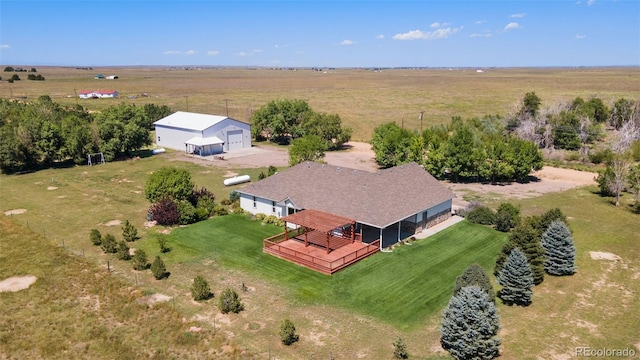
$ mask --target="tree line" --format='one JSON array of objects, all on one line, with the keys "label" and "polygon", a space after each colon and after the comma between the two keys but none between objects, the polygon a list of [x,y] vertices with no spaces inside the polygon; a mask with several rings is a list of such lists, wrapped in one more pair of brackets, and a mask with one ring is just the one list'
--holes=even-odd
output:
[{"label": "tree line", "polygon": [[99,113],[91,113],[81,106],[65,106],[52,101],[50,97],[45,95],[32,102],[22,102],[0,99],[0,170],[4,173],[10,173],[35,170],[39,168],[50,166],[57,162],[71,161],[77,165],[85,162],[88,154],[102,152],[107,161],[127,156],[133,156],[135,152],[153,143],[149,131],[153,129],[153,122],[173,112],[167,105],[146,104],[142,107],[122,103],[110,107]]}]

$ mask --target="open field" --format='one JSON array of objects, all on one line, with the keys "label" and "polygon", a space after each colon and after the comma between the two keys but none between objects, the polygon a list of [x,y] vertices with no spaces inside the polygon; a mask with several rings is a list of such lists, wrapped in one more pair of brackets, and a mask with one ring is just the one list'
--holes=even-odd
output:
[{"label": "open field", "polygon": [[[602,98],[609,106],[620,97],[640,99],[640,69],[636,67],[618,68],[490,68],[479,74],[473,69],[396,69],[377,72],[357,69],[338,69],[321,72],[307,69],[289,70],[226,68],[180,69],[156,68],[95,68],[91,70],[79,70],[68,67],[37,67],[38,73],[45,77],[46,81],[27,81],[25,73],[19,73],[23,80],[10,84],[5,81],[0,82],[0,97],[35,97],[46,94],[58,102],[70,104],[78,103],[93,111],[122,102],[142,105],[148,103],[166,104],[173,109],[225,115],[248,122],[252,111],[272,100],[282,98],[306,99],[315,111],[339,114],[345,125],[354,128],[353,140],[370,141],[374,126],[392,121],[411,129],[420,129],[419,113],[424,110],[424,126],[446,123],[455,115],[465,118],[496,114],[506,115],[523,97],[526,92],[534,91],[543,100],[542,106],[551,105],[580,96],[586,99],[595,96]],[[114,89],[120,93],[120,99],[76,100],[74,90]],[[95,74],[118,75],[118,80],[93,80]],[[0,73],[4,80],[13,73]],[[140,97],[141,93],[147,93],[149,97]],[[134,94],[138,99],[127,99]]]}]

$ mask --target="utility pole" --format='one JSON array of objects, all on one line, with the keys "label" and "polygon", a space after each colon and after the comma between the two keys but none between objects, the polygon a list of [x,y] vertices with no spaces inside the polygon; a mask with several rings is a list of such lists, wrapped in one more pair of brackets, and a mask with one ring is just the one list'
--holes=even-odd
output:
[{"label": "utility pole", "polygon": [[420,112],[420,116],[419,117],[421,126],[420,131],[421,134],[423,131],[423,116],[425,111],[424,110]]},{"label": "utility pole", "polygon": [[186,103],[186,109],[187,113],[189,111],[188,96],[189,95],[184,95]]},{"label": "utility pole", "polygon": [[226,114],[227,118],[229,116],[228,107],[228,102],[231,100],[227,98],[224,99],[225,103]]},{"label": "utility pole", "polygon": [[78,105],[78,98],[76,89],[74,87],[74,96],[76,101],[76,105]]}]

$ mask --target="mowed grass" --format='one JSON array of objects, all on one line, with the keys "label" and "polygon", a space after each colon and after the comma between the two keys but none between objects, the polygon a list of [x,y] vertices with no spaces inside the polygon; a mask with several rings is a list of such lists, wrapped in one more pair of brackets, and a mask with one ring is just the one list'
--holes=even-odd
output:
[{"label": "mowed grass", "polygon": [[[148,307],[142,290],[132,286],[116,276],[80,257],[71,255],[61,247],[52,245],[49,240],[6,217],[0,217],[0,281],[13,276],[33,275],[38,278],[30,288],[16,292],[0,292],[0,358],[7,359],[148,359],[193,358],[194,353],[203,358],[240,358],[242,351],[240,346],[221,333],[205,329],[196,333],[188,330],[197,323],[183,320],[182,315],[169,304],[158,303]],[[250,354],[244,354],[243,358],[251,358]]]},{"label": "mowed grass", "polygon": [[[10,86],[5,82],[0,83],[0,96],[6,98],[12,97],[33,98],[46,93],[56,101],[71,105],[80,104],[95,112],[122,102],[139,105],[150,103],[169,105],[173,110],[190,111],[222,115],[227,114],[236,119],[248,122],[253,111],[275,99],[293,98],[306,100],[315,111],[338,114],[345,125],[354,128],[353,140],[370,141],[375,126],[392,121],[412,130],[422,127],[418,118],[421,111],[425,111],[423,126],[448,123],[454,115],[466,118],[497,114],[507,115],[527,93],[533,91],[541,98],[543,107],[556,105],[561,101],[568,102],[579,96],[587,99],[595,95],[610,106],[620,97],[640,99],[640,73],[637,67],[599,68],[493,68],[477,74],[474,69],[392,69],[377,72],[361,69],[338,69],[321,72],[304,69],[293,71],[268,69],[206,68],[196,70],[170,69],[159,67],[97,67],[90,71],[61,67],[37,67],[38,73],[45,77],[46,81],[17,81]],[[112,89],[119,91],[120,99],[91,100],[74,98],[74,90]],[[96,80],[92,77],[98,73],[119,75],[119,80]],[[147,93],[149,97],[141,97],[141,93]]]},{"label": "mowed grass", "polygon": [[[439,312],[449,299],[456,276],[472,263],[477,263],[491,271],[497,255],[506,240],[506,235],[486,227],[464,222],[447,229],[429,238],[396,248],[390,253],[377,253],[331,276],[324,275],[262,252],[262,239],[283,230],[271,225],[263,225],[243,215],[230,215],[216,218],[187,227],[174,230],[168,238],[172,251],[164,256],[168,263],[186,263],[207,258],[213,259],[223,267],[240,270],[253,276],[267,280],[285,289],[295,300],[306,304],[337,306],[384,321],[404,330],[414,329],[424,323],[427,318]],[[150,250],[157,246],[150,238],[146,245]],[[144,249],[146,244],[139,244]]]}]

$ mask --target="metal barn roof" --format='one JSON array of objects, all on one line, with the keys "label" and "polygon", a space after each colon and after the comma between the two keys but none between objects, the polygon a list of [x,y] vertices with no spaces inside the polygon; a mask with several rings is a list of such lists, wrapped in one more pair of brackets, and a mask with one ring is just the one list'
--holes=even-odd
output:
[{"label": "metal barn roof", "polygon": [[224,120],[229,119],[235,121],[240,121],[223,116],[204,114],[178,111],[153,123],[157,125],[190,130],[203,131],[211,127]]}]

